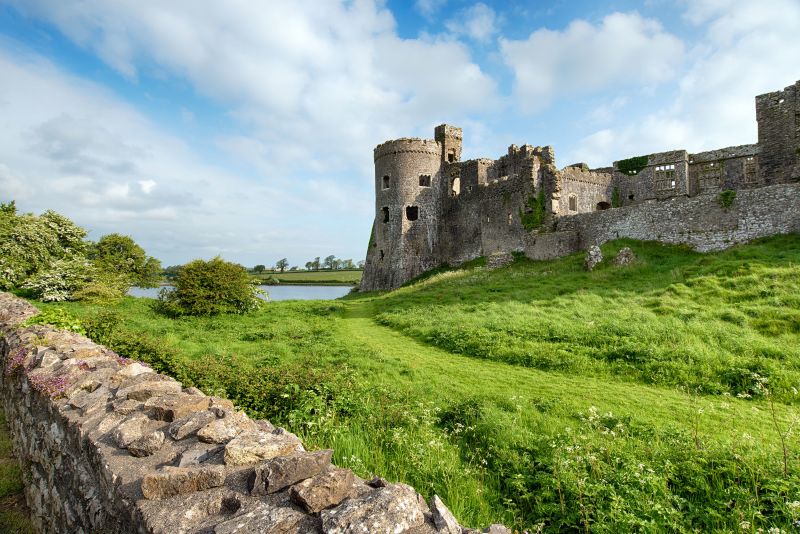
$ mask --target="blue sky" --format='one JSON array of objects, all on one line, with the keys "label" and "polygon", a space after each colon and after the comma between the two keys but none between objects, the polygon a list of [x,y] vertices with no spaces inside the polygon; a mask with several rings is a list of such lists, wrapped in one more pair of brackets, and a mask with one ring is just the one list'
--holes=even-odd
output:
[{"label": "blue sky", "polygon": [[139,1],[0,0],[0,202],[14,199],[24,211],[58,210],[91,230],[93,239],[111,231],[129,234],[167,265],[218,255],[247,265],[272,264],[282,256],[299,266],[318,255],[363,259],[373,216],[372,147],[387,139],[405,136],[431,137],[434,125],[445,122],[464,127],[464,158],[500,156],[510,144],[554,145],[559,167],[581,160],[600,167],[624,157],[677,148],[696,151],[756,141],[754,95],[785,87],[800,78],[800,4],[799,0],[569,1],[535,1],[400,0]]}]

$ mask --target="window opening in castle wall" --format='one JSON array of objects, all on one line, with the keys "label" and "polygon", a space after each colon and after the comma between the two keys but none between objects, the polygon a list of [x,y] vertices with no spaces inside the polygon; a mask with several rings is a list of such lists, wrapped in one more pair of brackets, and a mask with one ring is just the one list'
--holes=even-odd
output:
[{"label": "window opening in castle wall", "polygon": [[410,221],[416,221],[419,217],[419,210],[418,206],[407,206],[406,209],[406,218]]},{"label": "window opening in castle wall", "polygon": [[385,189],[389,189],[390,187],[390,176],[386,175],[382,177],[382,188]]},{"label": "window opening in castle wall", "polygon": [[508,225],[512,225],[513,221],[513,217],[511,213],[509,213],[508,216]]},{"label": "window opening in castle wall", "polygon": [[569,197],[569,211],[577,211],[577,200],[576,196],[573,195]]},{"label": "window opening in castle wall", "polygon": [[383,207],[382,210],[383,217],[383,221],[384,223],[388,223],[389,221],[389,208],[387,207]]},{"label": "window opening in castle wall", "polygon": [[451,182],[451,196],[455,196],[459,195],[460,191],[460,177],[454,177]]},{"label": "window opening in castle wall", "polygon": [[611,206],[608,202],[602,201],[596,205],[596,209],[597,211],[601,211],[606,210],[611,208]]},{"label": "window opening in castle wall", "polygon": [[449,163],[451,163],[455,162],[455,152],[451,150],[451,151],[448,152],[447,158]]},{"label": "window opening in castle wall", "polygon": [[750,156],[745,159],[744,164],[744,183],[748,184],[757,183],[758,181],[758,169],[755,158],[752,156]]},{"label": "window opening in castle wall", "polygon": [[431,187],[431,175],[420,175],[419,178],[419,186],[422,187]]},{"label": "window opening in castle wall", "polygon": [[717,188],[721,185],[722,167],[722,162],[709,162],[701,165],[699,180],[699,186],[701,191],[706,190],[712,190]]},{"label": "window opening in castle wall", "polygon": [[654,177],[656,190],[662,190],[660,191],[676,189],[676,173],[674,164],[667,165],[655,166],[655,175]]}]

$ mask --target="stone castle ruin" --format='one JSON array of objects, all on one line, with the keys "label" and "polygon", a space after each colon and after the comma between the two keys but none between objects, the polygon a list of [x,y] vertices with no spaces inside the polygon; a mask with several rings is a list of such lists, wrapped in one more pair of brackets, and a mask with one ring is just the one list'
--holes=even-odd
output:
[{"label": "stone castle ruin", "polygon": [[758,143],[692,154],[683,149],[616,161],[612,167],[593,169],[582,163],[557,169],[552,146],[510,145],[508,153],[495,160],[483,158],[461,161],[462,129],[445,124],[436,127],[433,140],[403,138],[382,143],[374,149],[376,212],[361,288],[366,291],[396,288],[424,272],[443,265],[457,265],[473,258],[517,251],[532,259],[551,259],[620,237],[688,244],[698,250],[716,250],[759,237],[800,230],[800,80],[790,87],[756,97]]}]

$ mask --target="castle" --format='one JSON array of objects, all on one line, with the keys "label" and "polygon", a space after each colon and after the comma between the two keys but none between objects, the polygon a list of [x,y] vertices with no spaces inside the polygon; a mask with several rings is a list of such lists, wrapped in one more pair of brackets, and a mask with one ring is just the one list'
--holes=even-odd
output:
[{"label": "castle", "polygon": [[[362,290],[392,289],[441,264],[457,265],[474,258],[518,251],[533,259],[555,258],[619,237],[688,244],[698,250],[721,249],[738,242],[773,234],[800,230],[800,81],[782,90],[755,97],[759,143],[692,154],[683,149],[616,161],[612,167],[592,169],[581,163],[557,169],[553,147],[511,146],[501,158],[461,161],[462,129],[444,124],[435,128],[434,139],[403,138],[382,143],[374,149],[376,213],[361,286]],[[726,195],[728,202],[720,202],[722,191],[736,191]]]}]

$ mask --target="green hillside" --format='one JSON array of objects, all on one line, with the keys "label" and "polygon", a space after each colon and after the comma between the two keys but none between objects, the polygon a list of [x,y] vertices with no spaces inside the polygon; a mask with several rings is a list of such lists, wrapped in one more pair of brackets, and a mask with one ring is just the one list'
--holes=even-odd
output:
[{"label": "green hillside", "polygon": [[[652,532],[791,530],[800,517],[800,304],[800,236],[791,234],[709,255],[660,244],[619,241],[602,246],[608,261],[590,274],[582,269],[582,254],[550,262],[521,261],[492,272],[480,266],[438,273],[391,293],[356,295],[334,302],[272,302],[251,316],[169,319],[157,315],[146,300],[130,298],[108,309],[75,304],[57,305],[82,319],[89,334],[127,356],[140,358],[207,392],[228,396],[253,415],[268,418],[302,435],[310,447],[334,447],[336,462],[366,476],[375,473],[412,484],[427,496],[437,492],[465,525],[480,526],[496,521],[533,531]],[[640,260],[631,267],[614,267],[610,261],[622,246],[630,246]]]}]

